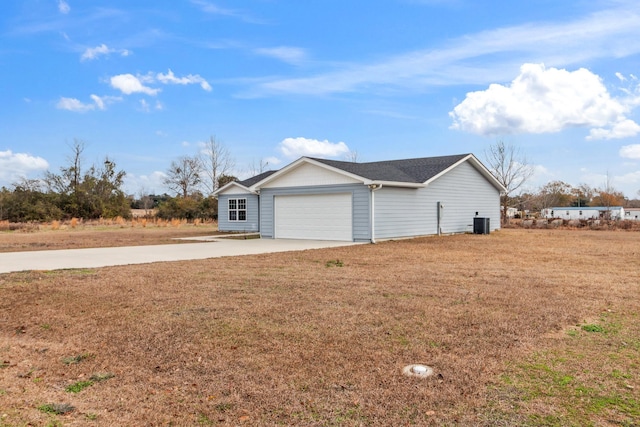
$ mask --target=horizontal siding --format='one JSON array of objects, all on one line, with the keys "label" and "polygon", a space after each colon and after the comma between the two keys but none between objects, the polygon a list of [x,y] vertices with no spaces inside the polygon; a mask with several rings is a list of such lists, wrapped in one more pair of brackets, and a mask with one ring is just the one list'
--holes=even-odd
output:
[{"label": "horizontal siding", "polygon": [[366,186],[358,184],[348,184],[344,185],[316,186],[299,187],[277,188],[265,188],[261,189],[261,194],[260,231],[263,238],[274,238],[274,197],[279,195],[316,194],[349,193],[353,194],[353,219],[352,228],[354,241],[365,241],[370,240],[369,225],[369,191]]},{"label": "horizontal siding", "polygon": [[434,181],[426,188],[408,189],[384,187],[375,193],[375,238],[390,238],[437,234],[437,202],[443,205],[441,221],[441,229],[443,233],[458,233],[472,231],[473,219],[476,215],[490,218],[490,226],[493,231],[500,226],[499,211],[499,192],[469,163],[465,162]]},{"label": "horizontal siding", "polygon": [[430,202],[435,205],[439,201],[444,204],[441,226],[443,233],[458,233],[473,230],[473,218],[476,216],[490,218],[490,230],[500,229],[500,192],[489,182],[470,164],[465,162],[427,187],[430,191]]},{"label": "horizontal siding", "polygon": [[[254,194],[223,194],[218,196],[218,230],[228,232],[259,232],[259,197]],[[228,208],[228,200],[235,198],[247,198],[247,221],[229,221]]]},{"label": "horizontal siding", "polygon": [[355,179],[319,166],[307,163],[301,165],[261,187],[261,189],[270,188],[300,187],[334,185],[351,184],[359,182]]}]

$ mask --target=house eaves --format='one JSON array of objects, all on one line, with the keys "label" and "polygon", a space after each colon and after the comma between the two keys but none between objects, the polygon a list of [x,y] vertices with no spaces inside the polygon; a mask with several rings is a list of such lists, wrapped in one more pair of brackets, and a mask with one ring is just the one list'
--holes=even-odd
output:
[{"label": "house eaves", "polygon": [[261,180],[253,184],[250,189],[255,192],[259,191],[262,186],[271,182],[295,169],[303,164],[311,164],[342,175],[361,182],[365,185],[370,185],[372,181],[360,176],[320,162],[315,159],[306,157],[301,157],[301,158]]},{"label": "house eaves", "polygon": [[243,185],[236,181],[232,181],[219,188],[219,189],[212,193],[213,196],[219,196],[217,195],[223,192],[224,192],[230,188],[235,186],[245,191],[253,194],[257,194],[255,191]]}]

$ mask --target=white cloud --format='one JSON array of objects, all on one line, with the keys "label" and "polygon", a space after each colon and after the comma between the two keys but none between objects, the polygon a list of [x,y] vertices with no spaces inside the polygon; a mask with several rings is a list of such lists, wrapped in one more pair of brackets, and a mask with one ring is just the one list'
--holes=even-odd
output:
[{"label": "white cloud", "polygon": [[38,171],[44,171],[48,169],[49,165],[45,159],[25,153],[14,153],[10,150],[5,151],[0,151],[0,181],[8,184],[28,175],[30,173]]},{"label": "white cloud", "polygon": [[92,60],[97,58],[102,55],[107,56],[113,53],[118,53],[122,56],[126,56],[130,55],[130,51],[126,49],[119,49],[109,48],[106,44],[102,44],[93,48],[87,48],[81,56],[81,61]]},{"label": "white cloud", "polygon": [[344,142],[332,143],[327,140],[322,141],[301,137],[296,138],[287,138],[282,141],[279,146],[279,150],[287,157],[294,158],[302,156],[321,157],[339,157],[349,153],[349,148]]},{"label": "white cloud", "polygon": [[640,171],[631,172],[623,175],[617,175],[613,177],[614,182],[619,183],[623,185],[629,186],[629,190],[624,193],[628,195],[635,196],[634,191],[637,187],[635,186],[640,183]]},{"label": "white cloud", "polygon": [[133,93],[143,93],[148,95],[153,96],[157,95],[160,89],[156,89],[148,87],[143,85],[139,77],[137,77],[131,74],[122,74],[111,77],[110,82],[112,87],[119,90],[123,93],[129,95]]},{"label": "white cloud", "polygon": [[199,75],[194,75],[190,74],[185,77],[176,77],[170,68],[167,74],[159,73],[157,75],[157,80],[164,84],[177,84],[182,85],[195,84],[199,84],[203,90],[207,91],[211,91],[212,89],[208,82],[203,78]]},{"label": "white cloud", "polygon": [[247,14],[237,10],[228,9],[220,7],[210,2],[202,0],[191,0],[191,3],[197,6],[199,6],[202,11],[209,14],[229,17],[239,19],[245,22],[249,23],[260,24],[265,23],[258,19],[254,18]]},{"label": "white cloud", "polygon": [[619,150],[619,155],[624,158],[635,159],[640,159],[640,144],[634,144],[630,145],[624,146]]},{"label": "white cloud", "polygon": [[259,96],[271,93],[289,93],[313,95],[350,92],[361,90],[371,91],[377,88],[382,91],[391,88],[412,91],[426,91],[431,86],[466,84],[486,84],[498,81],[509,81],[520,65],[526,62],[543,62],[558,67],[565,67],[610,58],[626,58],[640,53],[640,28],[638,24],[640,9],[637,2],[610,2],[614,7],[573,19],[549,23],[533,22],[468,34],[448,41],[440,46],[428,46],[423,49],[389,57],[378,62],[338,64],[337,69],[333,71],[296,78],[275,78],[261,83],[244,96]]},{"label": "white cloud", "polygon": [[86,104],[75,98],[71,98],[61,97],[57,104],[56,103],[56,108],[59,109],[77,112],[84,112],[96,109],[96,104]]},{"label": "white cloud", "polygon": [[123,100],[119,97],[107,96],[102,97],[92,94],[90,97],[94,103],[84,103],[75,98],[71,98],[61,97],[55,107],[59,109],[77,112],[85,112],[97,109],[101,110],[105,110],[107,105]]},{"label": "white cloud", "polygon": [[307,55],[305,50],[301,48],[284,46],[269,48],[263,48],[255,49],[255,53],[265,56],[271,57],[294,65],[298,65],[305,60]]},{"label": "white cloud", "polygon": [[468,93],[465,100],[457,106],[449,113],[453,120],[451,128],[481,135],[498,135],[522,133],[547,133],[558,132],[571,127],[593,127],[589,139],[604,138],[618,138],[632,136],[640,132],[639,126],[624,116],[628,109],[622,102],[611,97],[609,93],[598,76],[583,68],[575,71],[553,68],[546,68],[541,64],[523,64],[519,75],[507,86],[492,83],[487,90]]},{"label": "white cloud", "polygon": [[622,118],[620,120],[614,123],[608,128],[598,128],[590,130],[590,134],[586,139],[616,139],[632,137],[640,133],[640,125],[629,119]]},{"label": "white cloud", "polygon": [[64,0],[59,0],[58,3],[58,10],[63,14],[67,14],[69,13],[71,9],[68,3]]},{"label": "white cloud", "polygon": [[[114,76],[110,78],[110,85],[128,95],[135,93],[141,93],[153,96],[157,95],[162,89],[147,86],[155,83],[185,85],[194,84],[199,84],[204,91],[211,91],[212,89],[208,82],[199,75],[190,74],[185,77],[178,77],[169,69],[166,74],[160,73],[155,74],[150,72],[145,75],[133,75],[128,73]],[[159,110],[163,109],[163,105],[158,101],[154,107]]]},{"label": "white cloud", "polygon": [[128,194],[137,194],[144,189],[147,194],[161,194],[166,192],[166,186],[163,182],[167,175],[161,171],[155,171],[148,175],[137,175],[133,173],[127,173],[125,176],[123,186],[124,191]]},{"label": "white cloud", "polygon": [[144,112],[149,112],[150,110],[150,108],[148,102],[144,99],[142,99],[139,101],[140,105],[140,110]]}]

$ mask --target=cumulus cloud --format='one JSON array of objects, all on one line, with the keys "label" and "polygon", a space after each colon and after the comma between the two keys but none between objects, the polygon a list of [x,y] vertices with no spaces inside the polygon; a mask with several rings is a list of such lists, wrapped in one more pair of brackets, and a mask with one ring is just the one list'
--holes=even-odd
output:
[{"label": "cumulus cloud", "polygon": [[294,158],[302,156],[331,157],[338,157],[343,156],[349,153],[349,148],[344,142],[332,143],[327,140],[322,141],[301,137],[296,138],[286,138],[280,143],[279,148],[283,155],[290,158]]},{"label": "cumulus cloud", "polygon": [[58,3],[58,10],[63,14],[67,14],[69,13],[71,9],[68,3],[64,0],[59,0]]},{"label": "cumulus cloud", "polygon": [[81,61],[93,60],[98,58],[100,56],[107,56],[113,53],[118,53],[122,56],[126,56],[130,55],[130,51],[126,49],[119,49],[109,48],[106,44],[102,44],[93,48],[87,48],[81,56]]},{"label": "cumulus cloud", "polygon": [[624,158],[635,159],[640,159],[640,144],[634,144],[630,145],[624,146],[619,150],[619,155]]},{"label": "cumulus cloud", "polygon": [[127,73],[111,77],[110,82],[112,87],[119,90],[123,93],[129,95],[135,93],[143,93],[148,95],[153,96],[157,95],[160,89],[155,89],[144,85],[139,77]]},{"label": "cumulus cloud", "polygon": [[558,132],[571,127],[592,127],[589,139],[630,137],[640,133],[640,126],[625,117],[628,107],[619,100],[612,98],[599,77],[588,70],[582,68],[575,71],[553,68],[547,68],[542,64],[523,64],[519,75],[507,86],[492,83],[487,90],[468,93],[464,101],[459,104],[449,114],[453,120],[452,129],[483,135],[498,135],[524,133],[549,133]]},{"label": "cumulus cloud", "polygon": [[587,139],[616,139],[632,137],[640,133],[640,125],[629,119],[621,118],[620,120],[610,125],[610,128],[599,128],[591,129]]},{"label": "cumulus cloud", "polygon": [[[209,83],[199,75],[190,74],[184,77],[178,77],[169,69],[167,73],[149,73],[145,75],[141,75],[123,74],[114,76],[110,78],[110,85],[128,95],[135,93],[141,93],[153,96],[157,95],[162,89],[147,86],[159,83],[167,85],[170,84],[181,85],[198,84],[204,91],[211,91],[212,89]],[[156,109],[162,109],[162,104],[156,103]]]},{"label": "cumulus cloud", "polygon": [[185,77],[176,77],[170,68],[167,73],[168,74],[158,73],[156,77],[158,81],[164,84],[175,84],[184,85],[195,84],[199,84],[203,90],[207,91],[211,91],[212,89],[209,83],[203,78],[199,75],[194,75],[190,74]]},{"label": "cumulus cloud", "polygon": [[255,49],[255,53],[265,56],[271,57],[294,65],[298,65],[303,62],[306,58],[306,51],[303,49],[295,47],[281,46],[280,47],[268,48],[263,48]]},{"label": "cumulus cloud", "polygon": [[98,109],[99,110],[105,110],[107,105],[122,100],[118,97],[106,96],[102,97],[92,94],[90,97],[94,103],[85,103],[75,98],[61,97],[57,103],[55,108],[81,113]]},{"label": "cumulus cloud", "polygon": [[10,150],[0,151],[0,181],[8,183],[18,180],[20,178],[25,177],[30,173],[38,171],[43,171],[49,169],[49,164],[45,159],[25,153],[14,153]]}]

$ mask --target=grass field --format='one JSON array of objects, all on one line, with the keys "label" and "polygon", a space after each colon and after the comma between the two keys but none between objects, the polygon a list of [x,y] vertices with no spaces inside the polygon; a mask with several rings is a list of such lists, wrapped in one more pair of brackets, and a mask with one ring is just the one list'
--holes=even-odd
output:
[{"label": "grass field", "polygon": [[[181,243],[177,238],[219,234],[215,223],[202,223],[196,224],[177,221],[170,222],[164,221],[148,221],[140,220],[118,222],[110,221],[83,223],[72,225],[68,223],[39,225],[25,224],[19,224],[20,228],[13,232],[4,231],[0,221],[0,252],[10,252],[67,249],[148,245]],[[9,224],[5,222],[4,229],[9,230]]]},{"label": "grass field", "polygon": [[[640,233],[619,231],[505,230],[487,235],[463,235],[395,241],[333,249],[86,270],[41,271],[0,275],[0,426],[223,425],[301,425],[356,426],[360,425],[633,426],[640,424]],[[402,367],[414,363],[430,365],[436,373],[427,379],[401,376]]]}]

